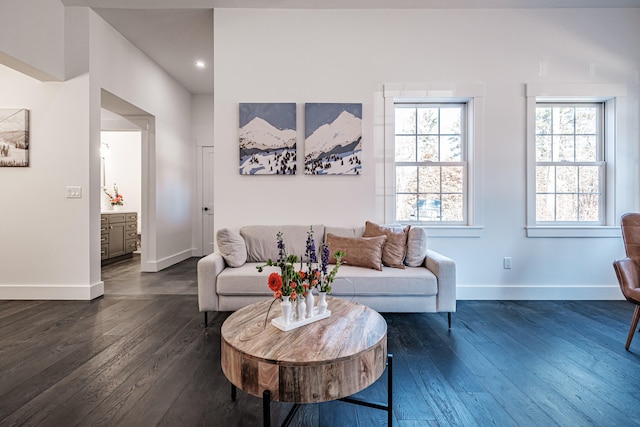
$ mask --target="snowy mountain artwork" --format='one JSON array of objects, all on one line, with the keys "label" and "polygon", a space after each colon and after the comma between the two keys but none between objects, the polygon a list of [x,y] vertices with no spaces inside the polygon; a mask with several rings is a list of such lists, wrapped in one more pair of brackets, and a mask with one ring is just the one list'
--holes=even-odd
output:
[{"label": "snowy mountain artwork", "polygon": [[0,109],[0,166],[17,167],[22,167],[29,166],[29,110],[23,109]]},{"label": "snowy mountain artwork", "polygon": [[296,103],[239,103],[239,172],[243,175],[272,174],[282,174],[287,175],[296,174]]},{"label": "snowy mountain artwork", "polygon": [[305,174],[360,175],[362,170],[361,157],[362,143],[362,104],[314,103],[306,103],[305,108]]}]

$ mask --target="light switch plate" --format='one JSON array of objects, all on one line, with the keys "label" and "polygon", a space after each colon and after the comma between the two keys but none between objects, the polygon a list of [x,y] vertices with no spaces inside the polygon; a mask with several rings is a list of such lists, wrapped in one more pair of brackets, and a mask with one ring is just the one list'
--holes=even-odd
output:
[{"label": "light switch plate", "polygon": [[66,198],[82,198],[82,187],[78,186],[67,186],[66,189]]}]

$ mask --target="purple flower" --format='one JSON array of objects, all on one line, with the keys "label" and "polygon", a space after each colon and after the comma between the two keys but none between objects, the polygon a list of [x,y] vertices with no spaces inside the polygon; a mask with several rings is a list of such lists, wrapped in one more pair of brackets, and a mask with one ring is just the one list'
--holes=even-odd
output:
[{"label": "purple flower", "polygon": [[276,236],[277,238],[277,245],[279,253],[278,263],[279,262],[281,262],[285,261],[286,257],[286,252],[282,234],[281,232],[278,232]]},{"label": "purple flower", "polygon": [[313,231],[312,229],[307,233],[308,235],[306,242],[306,252],[305,254],[307,258],[309,263],[316,263],[317,259],[314,239],[313,238]]},{"label": "purple flower", "polygon": [[322,248],[321,261],[321,266],[322,274],[325,275],[327,274],[327,268],[329,263],[330,251],[328,245],[324,244],[323,244]]}]

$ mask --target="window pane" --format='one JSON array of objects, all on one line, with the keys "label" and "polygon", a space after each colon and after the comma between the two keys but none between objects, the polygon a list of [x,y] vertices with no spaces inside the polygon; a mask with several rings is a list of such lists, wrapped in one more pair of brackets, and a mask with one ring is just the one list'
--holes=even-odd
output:
[{"label": "window pane", "polygon": [[438,136],[418,136],[418,161],[430,161],[434,162],[438,161]]},{"label": "window pane", "polygon": [[581,162],[592,162],[597,161],[597,153],[596,136],[592,136],[578,135],[576,138],[576,161]]},{"label": "window pane", "polygon": [[557,166],[556,169],[556,193],[578,193],[578,188],[577,184],[578,180],[578,167],[574,166]]},{"label": "window pane", "polygon": [[440,134],[461,134],[461,107],[449,108],[444,107],[440,109]]},{"label": "window pane", "polygon": [[395,162],[416,162],[416,141],[415,136],[395,136]]},{"label": "window pane", "polygon": [[574,149],[574,139],[573,134],[569,136],[557,136],[553,138],[554,145],[554,149],[557,149],[556,155],[554,155],[553,161],[569,161],[573,162],[575,160]]},{"label": "window pane", "polygon": [[553,109],[553,134],[574,134],[574,107],[557,107]]},{"label": "window pane", "polygon": [[536,200],[536,217],[538,221],[555,221],[555,195],[537,195]]},{"label": "window pane", "polygon": [[442,168],[442,193],[463,193],[463,168],[459,166],[446,166]]},{"label": "window pane", "polygon": [[590,134],[595,135],[597,126],[597,107],[576,107],[575,110],[576,130],[576,134]]},{"label": "window pane", "polygon": [[396,196],[396,214],[397,220],[402,221],[409,221],[416,220],[416,213],[417,203],[417,199],[416,195],[398,194]]},{"label": "window pane", "polygon": [[401,193],[416,193],[418,189],[417,186],[417,167],[413,166],[396,166],[396,192]]},{"label": "window pane", "polygon": [[438,134],[438,108],[417,108],[418,120],[418,134]]},{"label": "window pane", "polygon": [[579,201],[580,199],[580,221],[599,221],[600,218],[599,213],[599,195],[587,194],[589,195],[581,195]]},{"label": "window pane", "polygon": [[555,167],[551,166],[536,166],[536,193],[555,193]]},{"label": "window pane", "polygon": [[395,134],[416,134],[416,112],[415,108],[395,108]]},{"label": "window pane", "polygon": [[536,135],[547,134],[545,135],[551,134],[552,113],[550,112],[552,111],[551,107],[536,107]]},{"label": "window pane", "polygon": [[461,194],[442,194],[442,221],[463,221],[463,198]]},{"label": "window pane", "polygon": [[536,161],[552,161],[551,142],[551,136],[536,136]]},{"label": "window pane", "polygon": [[439,194],[420,194],[418,202],[418,210],[417,214],[418,220],[423,221],[433,221],[441,219],[441,200]]},{"label": "window pane", "polygon": [[441,166],[420,166],[420,191],[430,193],[440,193],[441,189],[440,174]]},{"label": "window pane", "polygon": [[558,194],[556,197],[556,221],[578,221],[577,197],[578,198],[576,194]]},{"label": "window pane", "polygon": [[460,161],[461,159],[461,140],[459,136],[450,136],[446,137],[441,137],[441,161],[447,162]]},{"label": "window pane", "polygon": [[581,166],[578,171],[579,173],[579,189],[580,193],[599,193],[599,172],[600,168],[597,166]]}]

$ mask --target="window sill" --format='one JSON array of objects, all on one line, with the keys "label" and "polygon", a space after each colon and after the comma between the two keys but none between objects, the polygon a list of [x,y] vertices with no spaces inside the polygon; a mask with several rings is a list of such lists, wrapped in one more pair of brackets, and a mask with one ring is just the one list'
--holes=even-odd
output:
[{"label": "window sill", "polygon": [[620,227],[615,226],[577,226],[573,227],[563,226],[536,226],[532,227],[525,227],[527,235],[527,237],[548,237],[571,238],[621,238],[621,232]]}]

